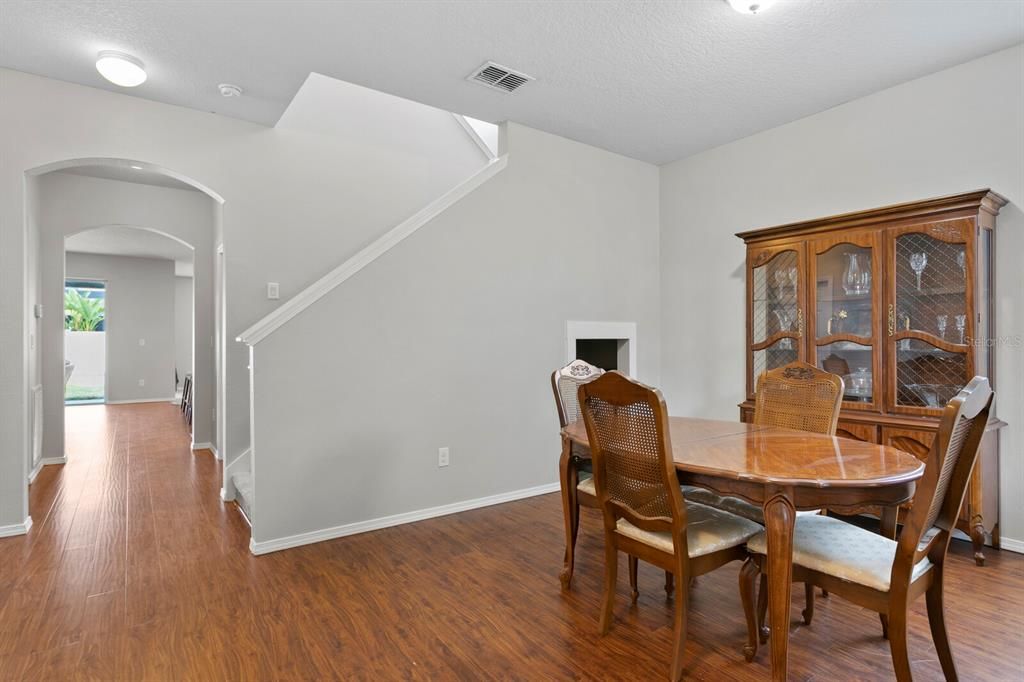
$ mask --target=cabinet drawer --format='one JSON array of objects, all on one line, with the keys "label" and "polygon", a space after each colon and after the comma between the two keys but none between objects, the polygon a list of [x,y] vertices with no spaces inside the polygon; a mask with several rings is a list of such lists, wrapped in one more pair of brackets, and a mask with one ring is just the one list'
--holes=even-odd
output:
[{"label": "cabinet drawer", "polygon": [[879,431],[877,425],[841,420],[839,420],[836,432],[836,436],[846,438],[872,443],[879,443]]},{"label": "cabinet drawer", "polygon": [[910,429],[891,427],[882,427],[882,444],[896,448],[914,455],[922,460],[926,459],[936,435],[936,431]]}]

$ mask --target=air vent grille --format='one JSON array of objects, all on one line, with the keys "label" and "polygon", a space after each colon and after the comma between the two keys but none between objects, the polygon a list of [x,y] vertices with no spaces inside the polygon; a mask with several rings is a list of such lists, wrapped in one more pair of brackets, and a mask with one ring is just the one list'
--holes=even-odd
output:
[{"label": "air vent grille", "polygon": [[512,92],[528,82],[535,79],[530,76],[512,70],[492,62],[486,62],[472,73],[467,79],[481,84],[488,87],[506,92]]}]

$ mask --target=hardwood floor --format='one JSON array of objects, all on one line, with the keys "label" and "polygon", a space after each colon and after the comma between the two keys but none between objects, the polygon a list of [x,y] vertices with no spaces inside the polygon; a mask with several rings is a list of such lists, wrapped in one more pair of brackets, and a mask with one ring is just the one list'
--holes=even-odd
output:
[{"label": "hardwood floor", "polygon": [[[28,536],[0,540],[0,680],[433,679],[665,679],[670,661],[672,606],[664,597],[662,571],[641,565],[639,604],[630,606],[625,578],[620,582],[613,629],[605,639],[597,635],[603,557],[599,515],[584,509],[572,591],[560,590],[563,536],[559,496],[554,494],[258,557],[248,553],[248,529],[236,509],[219,501],[219,468],[209,451],[191,452],[179,411],[169,404],[76,407],[68,409],[69,464],[45,469],[32,487],[31,512],[36,525]],[[1024,678],[1024,556],[990,550],[986,567],[974,567],[969,542],[955,542],[947,575],[947,618],[962,680],[1008,680]],[[797,624],[804,594],[795,589],[789,667],[792,680],[892,680],[888,648],[874,614],[834,598],[819,598],[811,627]],[[737,588],[738,563],[700,578],[692,593],[686,673],[691,680],[767,680],[769,659],[764,647],[753,664],[743,662],[744,623]],[[916,680],[942,679],[921,599],[911,612],[910,651]]]}]

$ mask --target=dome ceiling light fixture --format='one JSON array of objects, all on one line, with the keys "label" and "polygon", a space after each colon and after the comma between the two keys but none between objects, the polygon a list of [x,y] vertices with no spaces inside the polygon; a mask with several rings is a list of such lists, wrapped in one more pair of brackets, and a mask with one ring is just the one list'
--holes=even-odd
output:
[{"label": "dome ceiling light fixture", "polygon": [[222,83],[218,85],[218,89],[221,95],[226,98],[239,97],[242,95],[243,91],[239,86],[228,83]]},{"label": "dome ceiling light fixture", "polygon": [[139,59],[127,54],[111,50],[105,50],[98,53],[96,64],[97,71],[106,79],[112,83],[121,87],[135,87],[145,82],[147,77],[144,65]]},{"label": "dome ceiling light fixture", "polygon": [[770,6],[774,4],[775,0],[725,0],[734,10],[742,14],[757,14],[767,10]]}]

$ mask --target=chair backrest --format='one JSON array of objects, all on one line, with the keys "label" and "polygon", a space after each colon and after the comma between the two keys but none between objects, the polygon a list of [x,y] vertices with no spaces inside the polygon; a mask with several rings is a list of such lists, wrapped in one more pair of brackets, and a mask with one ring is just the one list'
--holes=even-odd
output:
[{"label": "chair backrest", "polygon": [[755,398],[754,424],[780,427],[830,435],[835,435],[844,389],[843,378],[802,362],[795,362],[762,373],[758,380]]},{"label": "chair backrest", "polygon": [[580,385],[592,381],[603,374],[604,370],[577,358],[567,365],[553,372],[551,377],[551,381],[560,423],[562,428],[580,419],[581,415],[577,392]]},{"label": "chair backrest", "polygon": [[988,420],[994,395],[987,378],[977,376],[953,398],[944,409],[937,434],[926,460],[924,474],[918,482],[910,514],[901,535],[892,577],[893,583],[908,581],[913,566],[926,555],[934,563],[942,563],[948,544],[950,531],[955,527]]},{"label": "chair backrest", "polygon": [[681,540],[685,557],[685,508],[672,457],[666,405],[660,392],[613,371],[579,387],[579,399],[592,453],[597,496],[605,513],[606,527],[613,527],[617,519],[624,518],[634,525],[645,530],[674,532],[677,551]]}]

